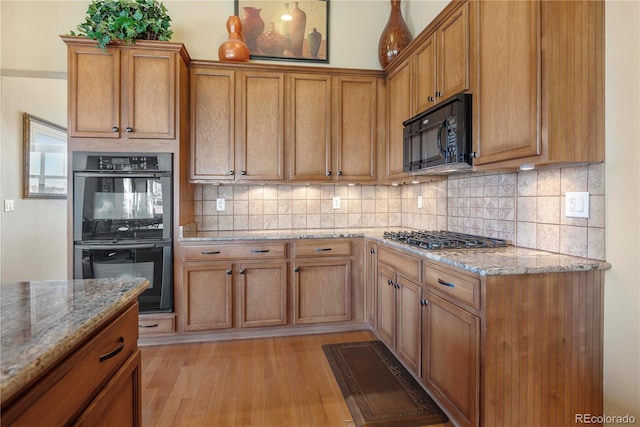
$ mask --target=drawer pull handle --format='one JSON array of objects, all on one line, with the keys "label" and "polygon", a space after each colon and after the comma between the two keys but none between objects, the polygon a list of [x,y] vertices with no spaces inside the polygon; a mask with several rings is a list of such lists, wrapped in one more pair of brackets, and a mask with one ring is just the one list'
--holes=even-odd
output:
[{"label": "drawer pull handle", "polygon": [[438,283],[444,286],[451,287],[455,287],[455,284],[443,281],[443,280],[439,278],[438,281]]},{"label": "drawer pull handle", "polygon": [[331,248],[315,248],[314,251],[317,252],[321,252],[330,251],[333,249]]},{"label": "drawer pull handle", "polygon": [[115,356],[121,352],[123,350],[124,346],[124,341],[125,343],[124,337],[120,337],[119,340],[119,346],[114,350],[110,352],[99,357],[99,361],[102,362],[111,358]]},{"label": "drawer pull handle", "polygon": [[157,322],[156,324],[144,325],[139,325],[139,328],[152,328],[159,327],[159,325]]},{"label": "drawer pull handle", "polygon": [[267,253],[271,251],[269,249],[261,250],[259,250],[255,249],[250,252],[255,253]]},{"label": "drawer pull handle", "polygon": [[201,254],[206,255],[211,255],[220,254],[220,251],[202,251]]}]

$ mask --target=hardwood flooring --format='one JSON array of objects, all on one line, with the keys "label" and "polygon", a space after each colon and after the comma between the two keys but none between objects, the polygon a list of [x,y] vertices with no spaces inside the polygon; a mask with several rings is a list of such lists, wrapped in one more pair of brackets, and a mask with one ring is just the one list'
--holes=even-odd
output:
[{"label": "hardwood flooring", "polygon": [[354,426],[352,418],[321,348],[322,344],[371,340],[376,338],[369,330],[352,332],[268,338],[141,347],[142,355],[142,427],[213,426],[217,427],[234,426],[269,427],[275,426],[310,427]]}]

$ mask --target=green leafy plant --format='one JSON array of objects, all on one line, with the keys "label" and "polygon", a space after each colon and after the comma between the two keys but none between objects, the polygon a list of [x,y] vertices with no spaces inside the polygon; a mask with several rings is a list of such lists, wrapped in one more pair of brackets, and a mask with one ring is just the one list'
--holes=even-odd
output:
[{"label": "green leafy plant", "polygon": [[128,44],[134,44],[136,39],[159,40],[166,41],[170,40],[173,33],[170,27],[171,20],[164,5],[156,0],[93,0],[87,10],[84,22],[77,27],[78,34],[71,30],[71,35],[84,36],[98,41],[98,46],[103,49],[111,40],[121,40]]}]

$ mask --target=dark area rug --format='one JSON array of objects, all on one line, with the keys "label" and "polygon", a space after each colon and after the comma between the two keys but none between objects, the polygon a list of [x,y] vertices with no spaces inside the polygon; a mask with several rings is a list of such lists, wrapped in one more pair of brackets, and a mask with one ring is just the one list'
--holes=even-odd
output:
[{"label": "dark area rug", "polygon": [[345,399],[357,427],[411,427],[442,423],[449,419],[381,341],[369,341],[323,345],[323,349]]}]

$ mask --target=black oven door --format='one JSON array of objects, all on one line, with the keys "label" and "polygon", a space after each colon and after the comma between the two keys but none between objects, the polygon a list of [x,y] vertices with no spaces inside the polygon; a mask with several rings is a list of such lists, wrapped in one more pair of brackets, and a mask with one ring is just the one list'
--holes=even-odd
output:
[{"label": "black oven door", "polygon": [[139,277],[143,277],[149,280],[149,287],[138,298],[140,312],[171,312],[173,308],[172,249],[170,242],[159,242],[148,244],[114,245],[91,245],[79,244],[75,246],[74,263],[74,277],[85,279]]},{"label": "black oven door", "polygon": [[103,242],[112,241],[171,240],[171,172],[128,173],[100,172],[75,172],[74,177],[74,241],[79,242],[99,241]]}]

